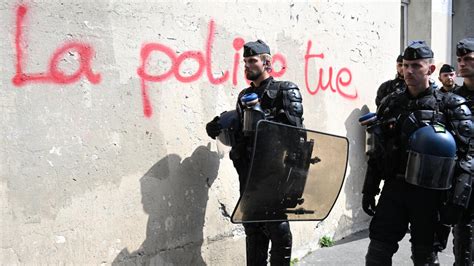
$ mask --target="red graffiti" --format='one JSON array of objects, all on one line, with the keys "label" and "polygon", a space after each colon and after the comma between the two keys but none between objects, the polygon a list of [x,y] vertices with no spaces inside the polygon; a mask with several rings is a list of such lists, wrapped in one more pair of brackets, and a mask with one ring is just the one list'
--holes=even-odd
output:
[{"label": "red graffiti", "polygon": [[[152,113],[152,108],[146,86],[145,81],[154,82],[158,82],[163,81],[169,78],[173,75],[178,81],[185,83],[193,82],[200,78],[205,68],[209,82],[214,85],[224,83],[229,77],[229,72],[225,71],[221,77],[215,78],[212,73],[212,61],[211,57],[212,49],[212,43],[214,39],[214,21],[211,19],[209,26],[209,31],[205,49],[206,51],[204,56],[201,51],[187,51],[178,56],[176,54],[172,49],[162,44],[156,43],[148,43],[143,46],[141,52],[141,64],[137,71],[137,73],[141,78],[143,102],[148,104],[144,106],[144,113],[146,117],[151,117]],[[146,72],[146,65],[152,52],[160,52],[166,55],[171,62],[171,68],[165,73],[157,75],[151,75]],[[180,66],[185,59],[195,60],[198,64],[198,68],[195,73],[189,76],[183,76],[180,72]],[[233,47],[238,46],[239,39],[237,40]],[[236,47],[236,49],[240,49],[242,47]]]},{"label": "red graffiti", "polygon": [[309,82],[309,60],[313,58],[317,58],[324,59],[324,53],[316,54],[310,54],[312,43],[309,39],[305,56],[305,83],[307,91],[312,95],[314,95],[321,89],[324,91],[329,88],[333,92],[337,92],[343,97],[347,99],[356,99],[358,96],[357,90],[355,88],[353,94],[350,94],[345,91],[347,87],[348,88],[352,81],[352,73],[348,68],[344,67],[339,70],[336,75],[335,86],[337,88],[334,88],[333,83],[333,66],[329,67],[329,76],[326,84],[323,84],[324,69],[319,68],[319,77],[316,89],[311,89]]},{"label": "red graffiti", "polygon": [[[229,78],[229,71],[224,71],[221,77],[217,78],[212,75],[212,47],[214,40],[215,24],[212,19],[209,24],[209,28],[205,48],[204,54],[200,51],[185,51],[178,56],[174,50],[167,46],[159,43],[148,43],[143,46],[140,53],[141,63],[137,70],[137,73],[141,79],[141,86],[144,116],[151,117],[153,113],[153,109],[150,102],[146,82],[162,82],[174,76],[179,82],[186,83],[194,82],[200,78],[205,71],[208,79],[210,83],[215,85],[225,83]],[[152,53],[161,53],[167,57],[171,62],[171,66],[166,72],[153,75],[147,72],[146,67]],[[232,84],[237,86],[237,74],[241,57],[240,51],[243,47],[244,41],[241,37],[236,37],[233,41],[233,47],[235,51],[232,73]],[[198,68],[194,73],[189,76],[183,76],[179,70],[184,60],[193,60],[198,64]],[[272,61],[281,65],[281,70],[272,72],[273,77],[281,77],[286,71],[286,60],[284,56],[280,54],[275,54]]]},{"label": "red graffiti", "polygon": [[[240,67],[242,49],[245,42],[242,37],[235,37],[232,43],[234,51],[233,63],[230,71],[225,69],[219,77],[214,76],[212,55],[215,35],[215,22],[211,20],[208,27],[208,33],[203,51],[196,50],[186,51],[179,53],[164,44],[156,43],[147,43],[142,46],[140,53],[140,66],[136,69],[140,80],[144,116],[150,118],[153,114],[153,109],[148,92],[148,82],[163,82],[173,77],[179,82],[188,83],[196,81],[206,72],[207,80],[214,85],[222,84],[230,79],[234,86],[238,86],[238,71]],[[38,73],[24,73],[27,55],[24,49],[25,43],[23,39],[24,23],[28,8],[24,5],[19,5],[17,9],[16,20],[15,44],[16,56],[15,74],[12,79],[14,86],[22,86],[29,83],[41,83],[68,84],[76,82],[84,77],[93,84],[101,82],[101,75],[92,71],[92,60],[95,54],[93,47],[89,44],[77,41],[64,43],[55,50],[51,56],[46,71]],[[329,90],[347,99],[355,99],[359,96],[356,89],[350,87],[352,82],[352,73],[349,68],[343,67],[336,71],[331,65],[328,69],[319,68],[316,73],[317,87],[311,88],[310,84],[310,76],[309,64],[310,60],[324,60],[324,53],[311,53],[312,41],[308,40],[305,58],[304,74],[306,89],[313,96],[320,90],[324,91]],[[151,55],[157,53],[163,55],[171,61],[171,66],[165,72],[152,74],[147,70]],[[286,73],[288,66],[285,56],[277,53],[273,55],[271,75],[278,78]],[[66,73],[60,69],[60,63],[65,56],[74,51],[79,58],[79,66],[72,74]],[[190,74],[185,75],[180,71],[185,61],[194,61],[198,67]]]},{"label": "red graffiti", "polygon": [[233,42],[233,46],[235,50],[236,51],[234,55],[233,74],[232,83],[234,86],[237,85],[237,71],[238,69],[241,56],[239,52],[238,51],[243,47],[245,42],[243,38],[238,37],[236,38],[235,38]]},{"label": "red graffiti", "polygon": [[[16,73],[12,79],[13,85],[20,86],[30,83],[42,82],[45,83],[69,84],[78,81],[84,75],[91,83],[96,84],[100,82],[101,78],[100,74],[93,73],[91,66],[92,57],[94,56],[93,48],[88,44],[77,42],[69,42],[64,44],[54,52],[50,59],[47,73],[24,73],[23,69],[25,53],[22,48],[22,35],[24,26],[23,23],[27,10],[26,6],[20,5],[17,9],[15,42],[16,56]],[[59,63],[66,53],[71,51],[76,51],[80,58],[80,64],[78,69],[72,74],[67,74],[59,69]]]},{"label": "red graffiti", "polygon": [[275,71],[275,70],[273,67],[271,74],[274,77],[279,78],[277,77],[282,77],[285,73],[287,69],[287,64],[286,59],[283,55],[279,54],[274,54],[276,55],[272,56],[272,66],[274,66],[278,61],[281,66],[281,68],[279,71]]}]

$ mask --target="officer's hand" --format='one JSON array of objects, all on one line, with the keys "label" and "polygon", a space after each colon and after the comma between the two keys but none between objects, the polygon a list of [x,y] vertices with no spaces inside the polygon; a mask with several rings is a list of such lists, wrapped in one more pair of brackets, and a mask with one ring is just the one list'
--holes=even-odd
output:
[{"label": "officer's hand", "polygon": [[366,213],[370,216],[373,216],[375,213],[376,206],[375,201],[375,195],[363,194],[362,202],[362,206],[365,213]]},{"label": "officer's hand", "polygon": [[449,204],[443,204],[440,209],[440,220],[442,224],[453,225],[457,223],[460,219],[463,211],[465,211],[463,207],[451,204],[447,203]]},{"label": "officer's hand", "polygon": [[213,139],[215,139],[220,133],[221,128],[218,122],[219,121],[219,117],[217,115],[213,120],[206,124],[206,131],[209,137],[210,137]]}]

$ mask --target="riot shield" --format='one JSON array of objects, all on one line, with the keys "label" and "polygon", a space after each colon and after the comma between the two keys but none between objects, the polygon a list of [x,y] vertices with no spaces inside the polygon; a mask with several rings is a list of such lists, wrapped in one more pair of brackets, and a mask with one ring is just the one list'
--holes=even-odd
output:
[{"label": "riot shield", "polygon": [[251,165],[245,189],[235,208],[231,219],[233,223],[260,222],[269,221],[322,220],[326,218],[334,205],[341,189],[344,180],[348,157],[348,142],[347,138],[262,120],[258,123],[255,138]]}]

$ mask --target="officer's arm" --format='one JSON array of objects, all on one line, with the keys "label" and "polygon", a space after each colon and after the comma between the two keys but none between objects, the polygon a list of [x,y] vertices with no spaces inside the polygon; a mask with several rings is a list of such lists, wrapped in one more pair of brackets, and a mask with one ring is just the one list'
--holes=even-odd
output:
[{"label": "officer's arm", "polygon": [[471,112],[466,104],[466,100],[458,95],[452,94],[445,99],[448,109],[447,114],[450,124],[452,132],[453,131],[458,149],[458,159],[455,170],[455,175],[453,179],[453,185],[447,202],[460,207],[467,208],[472,188],[472,171],[474,164],[474,158],[472,157],[474,153],[473,141],[471,139],[472,124],[471,119]]},{"label": "officer's arm", "polygon": [[289,124],[298,127],[302,127],[303,119],[303,112],[302,97],[299,89],[296,84],[287,81],[283,81],[280,85],[280,89],[282,94],[283,110],[287,119]]},{"label": "officer's arm", "polygon": [[240,119],[239,128],[234,132],[235,142],[234,146],[232,146],[232,148],[229,154],[230,159],[234,162],[234,167],[239,168],[245,158],[246,146],[245,147],[246,144],[244,140],[241,126],[243,121],[242,122],[243,114],[243,106],[240,99],[245,95],[247,89],[243,89],[239,94],[237,98],[236,105],[236,110],[238,115],[238,119]]},{"label": "officer's arm", "polygon": [[384,150],[383,135],[381,129],[380,123],[376,122],[374,125],[369,128],[367,134],[371,133],[373,140],[373,144],[367,154],[369,158],[367,164],[367,170],[363,187],[362,193],[373,196],[377,195],[380,191],[379,186],[382,179],[382,168],[381,166],[383,162]]},{"label": "officer's arm", "polygon": [[378,89],[375,101],[377,107],[379,107],[381,103],[383,98],[387,96],[389,94],[389,90],[391,86],[391,82],[390,80],[381,84]]},{"label": "officer's arm", "polygon": [[389,100],[385,97],[377,111],[378,122],[377,120],[372,126],[368,127],[368,133],[372,134],[371,138],[373,138],[373,145],[368,153],[369,159],[368,158],[367,170],[362,191],[363,196],[362,201],[362,209],[369,215],[374,215],[376,206],[375,201],[375,197],[380,191],[379,187],[382,179],[383,171],[382,166],[384,158],[384,142],[383,133],[381,127],[381,122],[384,118],[383,115],[385,108],[387,108]]}]

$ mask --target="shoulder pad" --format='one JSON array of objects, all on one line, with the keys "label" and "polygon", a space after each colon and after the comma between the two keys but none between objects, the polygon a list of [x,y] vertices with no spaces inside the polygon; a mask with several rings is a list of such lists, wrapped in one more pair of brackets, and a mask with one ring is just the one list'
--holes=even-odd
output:
[{"label": "shoulder pad", "polygon": [[395,91],[390,93],[387,95],[381,100],[380,107],[382,107],[382,105],[386,107],[389,105],[393,105],[393,102],[394,104],[396,98],[397,98],[402,94],[405,92],[402,90],[395,90]]},{"label": "shoulder pad", "polygon": [[277,97],[280,89],[280,83],[282,82],[276,81],[272,81],[272,83],[268,87],[265,93],[267,94],[269,98],[274,99]]},{"label": "shoulder pad", "polygon": [[450,108],[458,106],[466,103],[467,102],[465,98],[459,95],[453,93],[449,93],[444,97],[444,101],[447,107]]},{"label": "shoulder pad", "polygon": [[240,101],[240,99],[246,92],[248,88],[244,88],[246,89],[241,90],[239,94],[238,93],[238,98]]},{"label": "shoulder pad", "polygon": [[280,88],[284,90],[295,89],[299,89],[297,85],[295,83],[288,81],[280,81]]}]

